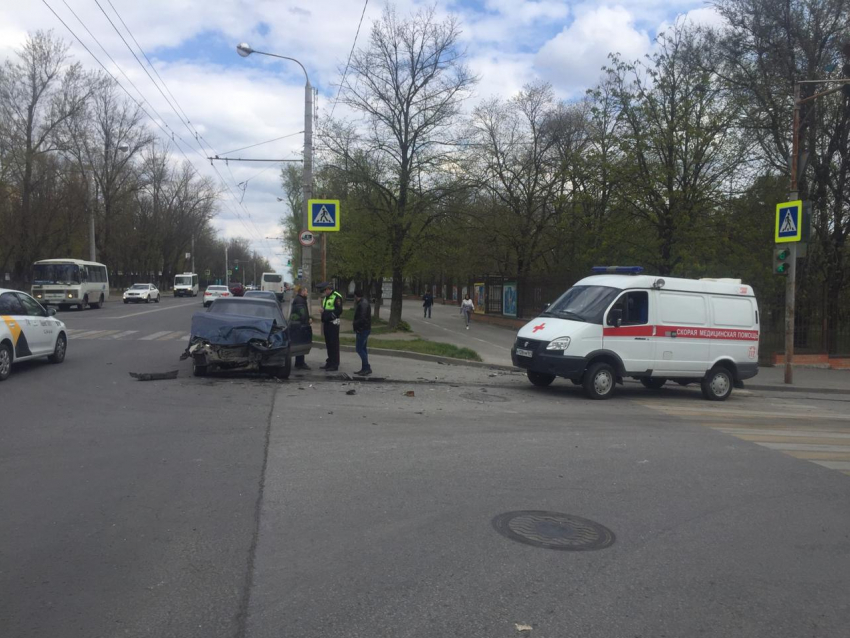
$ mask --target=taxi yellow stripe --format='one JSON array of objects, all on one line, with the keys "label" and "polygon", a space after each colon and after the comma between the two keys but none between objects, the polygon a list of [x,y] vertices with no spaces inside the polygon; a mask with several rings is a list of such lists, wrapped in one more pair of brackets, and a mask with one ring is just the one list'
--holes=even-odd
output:
[{"label": "taxi yellow stripe", "polygon": [[13,346],[16,346],[22,330],[20,326],[18,321],[12,316],[2,316],[3,321],[7,326],[10,332],[13,342]]}]

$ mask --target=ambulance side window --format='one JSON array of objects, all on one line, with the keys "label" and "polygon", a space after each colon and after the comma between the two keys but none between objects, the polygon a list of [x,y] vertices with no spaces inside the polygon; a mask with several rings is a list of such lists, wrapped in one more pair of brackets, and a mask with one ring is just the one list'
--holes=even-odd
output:
[{"label": "ambulance side window", "polygon": [[622,311],[622,320],[621,325],[643,325],[648,323],[649,317],[649,299],[647,291],[631,291],[620,296],[609,312],[609,318],[611,315],[611,311],[618,309]]}]

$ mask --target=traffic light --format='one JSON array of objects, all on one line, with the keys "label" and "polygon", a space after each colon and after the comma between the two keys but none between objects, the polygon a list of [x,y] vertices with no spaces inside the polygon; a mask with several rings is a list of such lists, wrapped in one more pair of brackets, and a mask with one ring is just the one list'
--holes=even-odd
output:
[{"label": "traffic light", "polygon": [[790,270],[791,264],[791,252],[790,248],[782,246],[776,246],[774,249],[774,274],[783,275],[787,275]]},{"label": "traffic light", "polygon": [[288,267],[291,266],[291,259],[288,259],[287,261],[287,265]]}]

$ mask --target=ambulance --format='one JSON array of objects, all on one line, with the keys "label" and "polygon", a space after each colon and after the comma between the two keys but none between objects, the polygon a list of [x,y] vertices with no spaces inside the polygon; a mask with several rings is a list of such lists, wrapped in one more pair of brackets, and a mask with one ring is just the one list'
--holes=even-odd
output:
[{"label": "ambulance", "polygon": [[637,379],[647,388],[658,389],[669,381],[684,385],[699,383],[703,394],[708,400],[723,401],[730,396],[734,387],[758,374],[759,310],[752,288],[737,279],[686,279],[643,275],[642,267],[596,267],[592,270],[599,274],[582,279],[546,308],[542,314],[519,330],[511,354],[514,366],[525,369],[531,384],[548,387],[556,377],[563,377],[582,387],[591,399],[609,399],[625,377]]}]

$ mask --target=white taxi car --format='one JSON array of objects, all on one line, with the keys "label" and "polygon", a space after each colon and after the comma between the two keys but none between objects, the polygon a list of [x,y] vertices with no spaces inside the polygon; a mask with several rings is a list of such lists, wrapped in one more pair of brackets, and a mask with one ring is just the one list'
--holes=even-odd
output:
[{"label": "white taxi car", "polygon": [[123,293],[123,302],[126,304],[130,302],[142,302],[149,303],[152,301],[159,303],[161,296],[159,291],[153,284],[145,283],[138,283],[133,285]]},{"label": "white taxi car", "polygon": [[227,285],[209,285],[204,293],[203,304],[205,308],[210,306],[215,300],[221,297],[227,298],[233,296]]},{"label": "white taxi car", "polygon": [[65,357],[67,346],[66,325],[55,317],[56,309],[46,309],[27,293],[0,288],[0,382],[9,377],[13,363],[46,356],[51,363],[61,363]]}]

